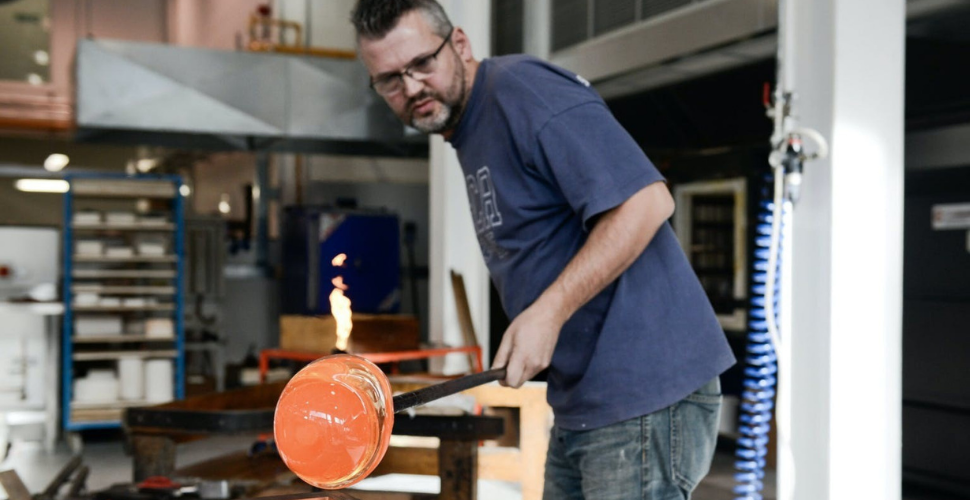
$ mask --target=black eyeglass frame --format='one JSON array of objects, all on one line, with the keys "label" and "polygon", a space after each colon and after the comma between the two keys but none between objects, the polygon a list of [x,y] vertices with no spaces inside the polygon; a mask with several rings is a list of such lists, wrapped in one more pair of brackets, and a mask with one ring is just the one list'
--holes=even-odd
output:
[{"label": "black eyeglass frame", "polygon": [[[414,60],[406,67],[402,70],[384,75],[381,79],[381,81],[392,78],[396,78],[402,82],[405,75],[415,80],[422,81],[423,79],[416,78],[412,73],[414,67],[428,60],[435,60],[448,43],[454,33],[454,29],[452,29],[437,49],[432,53],[426,56],[421,57]],[[389,94],[378,91],[376,87],[378,82],[372,79],[369,84],[370,88],[381,95],[393,95],[394,93]]]}]

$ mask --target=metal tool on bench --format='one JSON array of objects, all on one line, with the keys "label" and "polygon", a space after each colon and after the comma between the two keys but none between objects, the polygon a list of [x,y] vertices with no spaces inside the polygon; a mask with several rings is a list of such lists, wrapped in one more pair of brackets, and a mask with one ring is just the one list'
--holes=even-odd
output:
[{"label": "metal tool on bench", "polygon": [[[57,475],[41,493],[31,495],[17,472],[10,470],[0,472],[0,485],[6,493],[9,500],[48,500],[59,498],[66,500],[162,500],[178,498],[211,500],[235,498],[236,496],[228,481],[198,481],[188,485],[175,483],[163,478],[155,478],[151,481],[138,484],[116,484],[106,489],[95,492],[81,493],[89,473],[88,467],[81,464],[81,457],[75,457],[59,471]],[[340,492],[310,492],[304,493],[260,498],[271,498],[277,500],[357,500],[353,497]],[[74,475],[65,494],[57,495],[72,474]]]},{"label": "metal tool on bench", "polygon": [[[228,481],[208,481],[195,479],[181,480],[173,480],[167,477],[155,476],[139,483],[121,484],[115,484],[108,488],[94,493],[90,497],[94,500],[171,500],[175,499],[188,500],[227,500],[231,498],[238,498],[243,492],[244,488],[236,487]],[[65,500],[86,500],[85,499],[69,498]]]},{"label": "metal tool on bench", "polygon": [[504,379],[505,368],[470,375],[393,397],[388,379],[376,365],[360,357],[349,355],[336,355],[322,358],[312,363],[295,375],[285,387],[277,404],[274,423],[275,439],[280,456],[289,469],[307,483],[323,489],[337,489],[349,486],[365,478],[377,467],[387,450],[394,421],[394,414],[483,384]]},{"label": "metal tool on bench", "polygon": [[80,456],[74,456],[55,476],[44,490],[40,493],[31,495],[18,474],[12,470],[0,472],[0,484],[6,492],[9,500],[55,500],[60,490],[68,481],[77,469],[81,469],[71,483],[66,499],[75,498],[83,487],[87,477],[87,467],[82,467],[82,460]]},{"label": "metal tool on bench", "polygon": [[259,497],[259,500],[357,500],[355,497],[338,491],[319,491],[321,492],[300,493],[284,495],[264,496]]}]

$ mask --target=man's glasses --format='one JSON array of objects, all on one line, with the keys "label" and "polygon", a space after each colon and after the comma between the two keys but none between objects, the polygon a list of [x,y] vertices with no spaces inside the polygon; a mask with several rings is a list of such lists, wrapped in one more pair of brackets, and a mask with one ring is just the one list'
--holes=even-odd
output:
[{"label": "man's glasses", "polygon": [[379,94],[385,97],[390,97],[395,95],[404,89],[404,81],[403,77],[406,75],[417,81],[423,81],[433,75],[438,68],[437,57],[450,40],[453,30],[452,30],[437,49],[429,55],[416,59],[404,69],[398,72],[384,75],[371,81],[371,87]]}]

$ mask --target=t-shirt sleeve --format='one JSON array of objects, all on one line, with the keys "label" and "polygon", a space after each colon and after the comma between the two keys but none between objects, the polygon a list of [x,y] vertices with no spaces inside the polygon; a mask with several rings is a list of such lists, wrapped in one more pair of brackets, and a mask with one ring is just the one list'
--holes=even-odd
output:
[{"label": "t-shirt sleeve", "polygon": [[591,229],[590,222],[597,215],[618,206],[643,188],[665,179],[632,138],[614,118],[607,107],[600,102],[590,102],[573,107],[554,116],[544,125],[538,135],[534,161],[540,174],[559,188],[567,202],[582,219],[586,231]]}]

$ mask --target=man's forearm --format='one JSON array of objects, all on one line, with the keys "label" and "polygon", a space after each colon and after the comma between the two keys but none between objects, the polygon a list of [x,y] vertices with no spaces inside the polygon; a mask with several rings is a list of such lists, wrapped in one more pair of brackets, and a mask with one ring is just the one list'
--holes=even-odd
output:
[{"label": "man's forearm", "polygon": [[661,226],[673,214],[674,202],[665,184],[660,181],[644,188],[619,206],[601,215],[582,248],[566,267],[553,284],[549,286],[537,300],[535,305],[549,309],[563,324],[582,306],[616,279],[641,255]]}]

